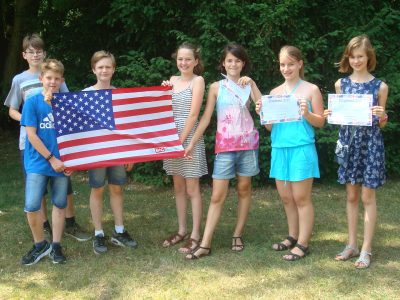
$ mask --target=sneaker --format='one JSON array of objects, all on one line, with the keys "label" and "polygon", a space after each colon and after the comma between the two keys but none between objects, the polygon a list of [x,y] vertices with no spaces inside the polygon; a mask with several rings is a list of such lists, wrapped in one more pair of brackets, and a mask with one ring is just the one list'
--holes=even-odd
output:
[{"label": "sneaker", "polygon": [[98,235],[93,237],[93,249],[95,254],[101,254],[107,252],[107,247],[105,243],[106,242],[106,238],[105,237],[101,235]]},{"label": "sneaker", "polygon": [[52,240],[52,230],[50,226],[44,226],[43,228],[44,232],[44,236],[47,241],[51,242]]},{"label": "sneaker", "polygon": [[57,248],[52,248],[51,252],[50,252],[49,256],[52,260],[54,264],[61,264],[66,262],[66,258],[62,252],[62,248],[60,247],[55,247]]},{"label": "sneaker", "polygon": [[35,244],[32,248],[22,259],[21,262],[22,265],[31,265],[35,264],[41,260],[42,258],[50,253],[52,248],[51,247],[50,243],[48,243],[47,240],[45,244],[42,248],[38,250],[36,249]]},{"label": "sneaker", "polygon": [[64,232],[64,234],[73,238],[74,238],[79,241],[87,241],[91,239],[91,235],[90,235],[83,230],[82,229],[77,223],[72,224],[74,225],[68,226],[66,225]]},{"label": "sneaker", "polygon": [[137,241],[131,238],[131,237],[126,230],[122,233],[116,233],[114,230],[113,235],[111,238],[111,242],[116,245],[124,247],[136,248],[138,245]]}]

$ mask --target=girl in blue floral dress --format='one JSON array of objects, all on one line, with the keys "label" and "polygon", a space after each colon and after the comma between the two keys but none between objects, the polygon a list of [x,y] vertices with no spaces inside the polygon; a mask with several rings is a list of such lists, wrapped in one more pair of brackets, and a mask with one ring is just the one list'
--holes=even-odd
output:
[{"label": "girl in blue floral dress", "polygon": [[[385,168],[384,145],[381,129],[387,122],[387,115],[384,111],[388,94],[388,86],[383,82],[369,73],[375,70],[376,62],[375,52],[367,36],[361,35],[350,40],[338,65],[341,73],[352,72],[350,76],[338,80],[335,84],[336,94],[373,94],[372,116],[373,114],[372,126],[341,126],[339,133],[339,140],[344,145],[349,145],[349,154],[347,162],[339,166],[338,173],[338,181],[342,184],[346,184],[347,200],[347,215],[349,236],[348,243],[342,252],[336,255],[336,260],[343,261],[359,256],[355,264],[355,268],[366,268],[370,266],[372,243],[376,221],[376,189],[385,183]],[[358,203],[360,196],[364,207],[364,239],[360,253],[357,244]],[[328,115],[331,110],[325,110],[324,115]]]}]

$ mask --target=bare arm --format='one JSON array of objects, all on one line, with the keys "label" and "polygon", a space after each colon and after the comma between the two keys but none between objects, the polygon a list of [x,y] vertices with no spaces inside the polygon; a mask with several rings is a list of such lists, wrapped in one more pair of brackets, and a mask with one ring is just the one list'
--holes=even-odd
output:
[{"label": "bare arm", "polygon": [[13,119],[19,122],[21,121],[21,114],[18,110],[11,107],[9,109],[9,116]]},{"label": "bare arm", "polygon": [[372,109],[372,113],[380,118],[379,123],[379,127],[382,128],[387,124],[387,115],[385,111],[386,104],[388,95],[389,89],[388,85],[386,83],[382,82],[380,86],[380,88],[378,92],[378,106],[374,106]]},{"label": "bare arm", "polygon": [[[45,158],[49,157],[52,154],[43,143],[37,134],[37,129],[34,127],[26,126],[26,130],[29,141],[36,150]],[[64,172],[65,168],[63,162],[58,159],[54,156],[50,158],[49,163],[50,163],[52,168],[57,172]]]},{"label": "bare arm", "polygon": [[188,146],[185,150],[185,156],[189,158],[190,158],[190,153],[192,150],[194,146],[205,131],[209,124],[215,107],[218,94],[219,84],[218,82],[214,82],[210,87],[208,94],[206,106],[203,114],[199,122],[199,124]]},{"label": "bare arm", "polygon": [[180,140],[182,144],[185,141],[193,128],[198,118],[203,100],[204,95],[205,85],[203,77],[199,76],[193,80],[192,95],[191,107],[189,115],[185,123],[185,127],[181,133]]},{"label": "bare arm", "polygon": [[312,85],[311,101],[312,111],[311,113],[308,109],[308,104],[306,99],[301,99],[300,106],[303,117],[309,122],[312,126],[320,128],[324,126],[325,122],[324,113],[324,109],[323,104],[322,95],[319,89],[316,85]]}]

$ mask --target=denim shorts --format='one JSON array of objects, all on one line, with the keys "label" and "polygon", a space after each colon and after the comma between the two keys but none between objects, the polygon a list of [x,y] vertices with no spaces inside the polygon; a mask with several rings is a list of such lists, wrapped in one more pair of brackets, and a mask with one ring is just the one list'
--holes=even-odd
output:
[{"label": "denim shorts", "polygon": [[258,150],[243,150],[241,151],[223,152],[216,154],[214,162],[214,168],[212,178],[215,179],[233,179],[236,175],[249,177],[257,175],[259,173],[258,156]]},{"label": "denim shorts", "polygon": [[295,147],[277,148],[272,148],[271,155],[271,162],[270,177],[280,180],[293,181],[301,181],[310,178],[319,178],[320,176],[318,164],[318,158],[315,146],[315,144],[304,145]]},{"label": "denim shorts", "polygon": [[64,176],[49,176],[33,173],[28,173],[26,178],[25,195],[25,205],[24,212],[34,212],[39,211],[41,207],[41,203],[44,192],[49,182],[50,185],[51,193],[51,200],[53,205],[61,209],[66,208],[67,204],[67,199],[68,177]]},{"label": "denim shorts", "polygon": [[[23,175],[24,177],[24,183],[26,180],[26,173],[24,165],[24,150],[20,150],[21,162]],[[68,178],[68,184],[67,195],[69,195],[73,194],[72,184],[70,175]],[[48,191],[47,190],[47,186],[44,192],[44,195],[47,195]]]},{"label": "denim shorts", "polygon": [[108,184],[119,185],[124,185],[127,181],[126,171],[124,166],[111,166],[111,167],[91,169],[89,171],[89,184],[91,188],[99,188],[104,186],[107,177]]}]

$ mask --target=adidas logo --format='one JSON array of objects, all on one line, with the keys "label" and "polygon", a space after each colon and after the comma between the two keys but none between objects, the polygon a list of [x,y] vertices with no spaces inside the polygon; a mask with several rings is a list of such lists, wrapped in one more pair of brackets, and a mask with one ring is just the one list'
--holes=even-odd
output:
[{"label": "adidas logo", "polygon": [[53,113],[49,113],[46,117],[44,117],[42,122],[40,124],[40,128],[43,129],[54,129],[54,118],[52,114]]}]

